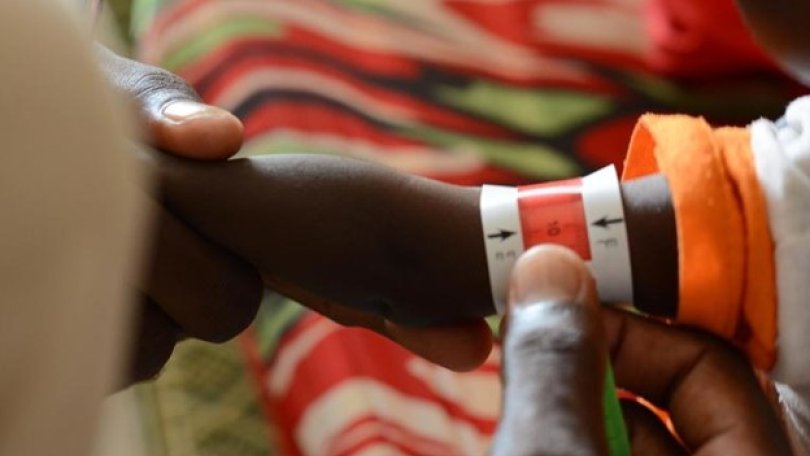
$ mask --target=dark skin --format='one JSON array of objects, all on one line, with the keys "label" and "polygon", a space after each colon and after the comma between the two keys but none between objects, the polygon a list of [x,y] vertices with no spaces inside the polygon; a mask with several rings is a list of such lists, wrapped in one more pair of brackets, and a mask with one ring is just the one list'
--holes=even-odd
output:
[{"label": "dark skin", "polygon": [[560,247],[547,245],[530,250],[517,263],[513,273],[507,325],[505,329],[503,374],[505,382],[503,413],[493,444],[492,455],[535,455],[546,454],[589,455],[606,454],[601,397],[606,358],[610,358],[618,385],[667,410],[680,440],[676,440],[657,417],[646,408],[634,402],[623,406],[633,454],[668,455],[690,454],[711,455],[774,455],[791,454],[787,438],[774,411],[745,359],[723,342],[705,334],[677,328],[601,306],[597,302],[592,281],[583,262],[572,252]]},{"label": "dark skin", "polygon": [[[370,164],[324,157],[290,156],[212,164],[177,160],[161,156],[144,156],[160,169],[166,205],[230,250],[241,252],[266,273],[267,281],[343,323],[367,326],[402,342],[425,340],[421,333],[375,314],[416,323],[433,322],[431,315],[446,315],[449,320],[491,313],[478,218],[478,189],[444,185],[403,175]],[[624,404],[634,454],[789,454],[788,443],[777,418],[744,357],[715,338],[607,309],[600,311],[586,267],[572,252],[548,246],[528,252],[515,268],[504,340],[504,373],[506,385],[503,416],[491,451],[497,455],[568,454],[606,454],[601,399],[603,379],[607,345],[619,385],[670,411],[681,441],[675,439],[653,413],[637,404]],[[635,247],[642,238],[652,250],[674,240],[674,229],[661,235],[661,225],[647,223],[644,219],[673,220],[665,181],[657,175],[624,186],[627,222]],[[391,253],[403,249],[411,255],[433,255],[440,267],[425,268],[424,260],[403,260]],[[474,331],[467,331],[468,338],[442,339],[448,347],[475,344]],[[652,261],[674,252],[634,253],[634,261]],[[382,296],[392,301],[390,308],[381,309],[373,299]],[[435,346],[411,346],[418,353],[436,353]],[[634,270],[635,283],[643,283],[645,275]],[[472,306],[446,305],[462,303],[470,298]],[[412,290],[398,284],[419,283]],[[412,315],[390,309],[408,308]]]},{"label": "dark skin", "polygon": [[[314,225],[328,233],[314,233],[321,244],[339,240],[339,250],[325,249],[334,263],[337,255],[382,259],[392,266],[378,270],[369,260],[363,264],[370,278],[383,273],[398,280],[381,281],[377,290],[352,281],[345,291],[338,275],[318,273],[330,270],[330,263],[296,255],[289,243],[269,244],[255,251],[247,241],[267,239],[259,232],[252,237],[227,234],[242,244],[219,243],[219,227],[206,225],[197,230],[165,206],[155,205],[156,220],[151,260],[138,288],[141,299],[129,382],[153,377],[169,358],[177,341],[186,336],[215,342],[227,340],[245,328],[254,315],[261,293],[261,279],[253,265],[267,263],[263,282],[339,322],[373,329],[427,358],[452,369],[463,370],[477,366],[486,357],[491,343],[488,329],[480,317],[491,313],[485,271],[479,243],[478,191],[407,178],[379,168],[373,173],[387,190],[380,193],[371,179],[365,184],[347,178],[370,168],[342,174],[359,163],[336,165],[336,161],[319,170],[317,159],[309,163],[308,172],[324,186],[319,193],[328,197],[314,198],[306,204],[330,206],[329,197],[345,193],[340,179],[349,184],[347,196],[365,192],[374,197],[359,201],[374,204],[381,214],[406,204],[407,212],[396,211],[401,223],[379,223],[387,219],[368,213],[354,221],[346,218],[336,219],[344,233],[385,232],[390,240],[375,247],[366,236],[364,245],[343,244],[344,239],[330,225],[306,224],[307,218],[284,217],[300,226],[289,232],[301,234]],[[241,144],[242,126],[230,113],[199,103],[194,91],[176,76],[162,70],[125,59],[99,48],[97,52],[111,84],[133,102],[144,142],[170,155],[198,160],[223,160],[236,152]],[[197,179],[198,190],[186,188],[185,198],[197,212],[232,201],[227,185]],[[277,174],[283,178],[265,184],[281,189],[271,194],[300,196],[295,164],[284,158]],[[451,283],[420,292],[408,282],[457,270],[455,261],[469,265],[468,276],[450,274]],[[426,257],[419,258],[419,245],[440,245],[459,236],[460,246],[474,246],[431,258],[432,269],[421,270]],[[628,202],[628,229],[647,231],[644,214],[650,205],[636,203],[632,188]],[[466,221],[463,225],[435,223],[418,238],[411,238],[409,220],[449,221],[449,213]],[[422,302],[440,312],[419,310],[411,316],[407,307],[399,308],[392,302]],[[394,206],[384,200],[405,182],[413,195],[400,195]],[[460,309],[442,309],[449,298],[447,288],[466,304]],[[262,179],[257,170],[243,163],[227,173],[252,173],[252,178]],[[636,262],[654,259],[643,246],[632,251]],[[417,328],[397,323],[449,322],[445,324]],[[421,194],[432,196],[422,199],[425,204],[410,207],[410,197]],[[195,167],[178,161],[165,170]],[[354,227],[353,222],[364,220],[368,227]],[[277,267],[293,268],[274,274]],[[646,283],[644,277],[635,277],[636,283]],[[255,210],[269,216],[275,212]],[[356,207],[362,213],[370,206]],[[301,215],[293,206],[291,215]],[[269,224],[277,233],[282,228]],[[672,305],[660,304],[665,311]],[[222,174],[216,180],[229,180]],[[651,270],[640,268],[642,275]],[[341,305],[346,298],[351,305]],[[285,197],[276,200],[293,201]]]},{"label": "dark skin", "polygon": [[[200,235],[164,207],[156,203],[152,209],[153,218],[152,244],[144,273],[135,285],[139,299],[130,366],[124,382],[140,381],[155,376],[170,357],[176,342],[183,337],[193,337],[212,342],[220,342],[231,338],[242,331],[254,317],[263,289],[260,275],[249,263]],[[169,154],[201,160],[223,160],[237,152],[242,142],[242,126],[238,119],[226,111],[202,104],[192,89],[178,77],[162,70],[119,57],[98,46],[97,55],[111,85],[129,100],[134,109],[143,141]]]},{"label": "dark skin", "polygon": [[639,309],[652,315],[671,318],[677,316],[678,290],[678,264],[677,233],[669,188],[665,177],[661,173],[622,183],[622,189],[631,260],[634,298],[634,305]]},{"label": "dark skin", "polygon": [[[340,323],[366,327],[383,334],[424,357],[455,370],[468,370],[482,363],[491,349],[491,335],[483,317],[492,313],[482,249],[476,189],[457,187],[400,174],[379,166],[356,161],[314,156],[279,156],[211,164],[150,155],[160,163],[158,170],[166,205],[184,221],[260,270],[268,285]],[[458,248],[442,248],[450,238]]]},{"label": "dark skin", "polygon": [[[256,158],[211,164],[162,158],[160,174],[167,205],[191,225],[249,261],[267,277],[270,283],[293,284],[334,302],[402,324],[420,326],[453,322],[462,319],[478,319],[493,314],[479,212],[480,188],[454,186],[394,172],[379,166],[352,160],[327,157],[291,155]],[[625,184],[623,189],[633,265],[634,289],[640,307],[669,317],[677,297],[677,250],[673,216],[666,181],[659,175]]]},{"label": "dark skin", "polygon": [[[261,271],[266,285],[342,324],[370,328],[425,358],[454,370],[470,370],[484,361],[491,348],[491,334],[483,318],[493,313],[480,221],[478,188],[453,186],[395,172],[377,165],[333,157],[293,155],[255,158],[219,163],[180,160],[162,155],[142,155],[158,172],[165,205],[188,225]],[[664,180],[659,175],[624,187],[633,260],[644,267],[633,269],[636,295],[650,300],[637,302],[642,309],[665,316],[673,314],[678,289],[674,223]]]},{"label": "dark skin", "polygon": [[[150,156],[146,159],[159,168],[166,205],[204,233],[257,265],[271,284],[295,296],[300,292],[314,308],[344,323],[364,326],[380,331],[465,318],[475,319],[491,312],[478,209],[479,189],[446,185],[404,175],[367,163],[317,156],[283,156],[209,164]],[[677,440],[652,412],[635,403],[623,405],[633,450],[637,454],[790,454],[788,442],[777,417],[745,358],[721,341],[702,333],[677,328],[610,309],[599,310],[593,284],[584,264],[573,253],[559,247],[547,246],[529,251],[515,267],[504,339],[504,374],[506,385],[502,420],[491,451],[497,455],[572,454],[606,454],[601,398],[607,345],[619,385],[670,411],[678,436]],[[634,270],[637,296],[654,296],[661,291],[645,285],[645,274],[677,273],[674,226],[665,179],[657,175],[623,186],[631,247],[649,251],[633,253],[633,260],[646,265],[643,271]],[[435,354],[435,346],[411,349]],[[414,331],[402,340],[418,340]],[[676,288],[675,279],[660,286]],[[672,263],[660,268],[662,256]],[[380,297],[390,304],[379,306]],[[669,220],[669,230],[660,229]]]},{"label": "dark skin", "polygon": [[[132,348],[132,359],[125,383],[153,378],[168,360],[177,341],[188,336],[214,342],[226,341],[242,331],[254,317],[262,292],[262,278],[251,262],[236,254],[217,239],[194,228],[165,205],[155,204],[152,245],[143,276],[134,284],[139,298]],[[221,161],[236,153],[242,141],[242,125],[235,117],[223,110],[202,104],[191,88],[178,77],[163,70],[124,59],[99,47],[98,55],[111,85],[130,100],[137,118],[142,142],[159,150],[164,157],[175,156],[201,161]],[[427,359],[456,370],[471,369],[484,361],[491,347],[491,335],[486,324],[480,319],[417,327],[397,324],[376,314],[337,304],[294,283],[265,274],[264,282],[340,323],[363,326],[381,333]],[[212,187],[203,187],[197,195],[187,195],[196,207],[206,207],[208,197],[218,205],[230,198]],[[383,307],[379,301],[370,307],[380,311]],[[294,190],[299,182],[288,188]]]},{"label": "dark skin", "polygon": [[290,155],[238,160],[216,165],[166,159],[160,169],[166,204],[190,224],[250,262],[272,280],[295,284],[331,300],[402,323],[417,325],[452,321],[461,317],[480,318],[491,314],[478,211],[478,189],[453,186],[408,176],[365,162],[321,156]]},{"label": "dark skin", "polygon": [[[492,313],[478,213],[479,189],[446,185],[404,175],[370,164],[326,157],[282,156],[212,165],[151,156],[158,162],[167,206],[232,251],[244,256],[265,273],[268,282],[342,323],[369,327],[397,340],[396,326],[407,333],[397,341],[419,353],[436,356],[436,346],[408,346],[424,338],[408,326],[476,318]],[[583,262],[567,249],[544,246],[526,253],[515,268],[504,340],[504,373],[506,385],[502,420],[491,451],[497,455],[572,454],[606,454],[601,398],[607,345],[618,385],[669,411],[680,440],[676,439],[654,413],[636,403],[623,404],[632,447],[636,454],[791,454],[777,416],[744,357],[716,338],[608,309],[599,310],[591,279]],[[648,310],[664,313],[668,308],[655,306],[655,300],[677,292],[677,272],[674,221],[665,180],[659,174],[623,185],[627,223],[630,234],[636,297],[652,299]],[[443,340],[447,347],[476,343],[475,330],[467,330],[467,339]],[[451,355],[440,354],[438,358],[452,365]]]}]

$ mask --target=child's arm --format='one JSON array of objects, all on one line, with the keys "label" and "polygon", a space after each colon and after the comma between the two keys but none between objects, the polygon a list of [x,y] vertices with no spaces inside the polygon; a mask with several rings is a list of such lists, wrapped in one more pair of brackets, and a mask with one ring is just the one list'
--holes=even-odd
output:
[{"label": "child's arm", "polygon": [[403,323],[424,324],[456,320],[459,316],[480,317],[492,313],[478,210],[478,193],[476,189],[451,186],[399,174],[382,167],[356,161],[317,156],[290,155],[240,160],[217,164],[172,160],[161,166],[167,203],[191,225],[253,263],[262,272],[295,284],[326,298]]},{"label": "child's arm", "polygon": [[678,247],[675,218],[667,179],[662,174],[654,174],[649,176],[627,181],[622,184],[622,191],[630,252],[634,300],[634,304],[639,310],[662,317],[673,318],[677,315],[679,298]]},{"label": "child's arm", "polygon": [[[358,161],[318,156],[289,155],[247,159],[215,164],[166,159],[160,167],[167,203],[192,226],[254,264],[260,271],[304,288],[320,296],[406,324],[424,325],[485,316],[493,313],[479,208],[480,188],[454,186],[394,172],[383,167]],[[635,291],[640,307],[658,314],[672,315],[677,301],[677,264],[673,218],[665,179],[653,176],[625,185],[626,214],[632,256]]]}]

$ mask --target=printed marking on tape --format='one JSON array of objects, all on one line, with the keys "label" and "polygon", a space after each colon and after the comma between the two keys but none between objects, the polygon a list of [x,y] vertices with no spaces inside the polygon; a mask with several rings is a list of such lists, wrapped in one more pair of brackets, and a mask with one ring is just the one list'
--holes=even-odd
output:
[{"label": "printed marking on tape", "polygon": [[544,243],[553,243],[569,247],[587,262],[596,280],[600,299],[609,302],[632,301],[632,281],[627,237],[619,182],[614,168],[610,165],[586,177],[521,187],[483,186],[481,194],[481,215],[493,303],[499,314],[505,313],[510,274],[518,257],[531,246]]},{"label": "printed marking on tape", "polygon": [[599,298],[604,302],[631,302],[633,297],[633,291],[629,247],[619,180],[614,167],[609,165],[583,178],[582,193],[589,241],[592,254],[590,267],[595,279]]},{"label": "printed marking on tape", "polygon": [[517,200],[518,189],[514,187],[484,185],[481,191],[481,213],[490,282],[493,300],[496,309],[499,314],[503,314],[506,309],[506,302],[511,271],[517,259],[523,252],[523,237]]}]

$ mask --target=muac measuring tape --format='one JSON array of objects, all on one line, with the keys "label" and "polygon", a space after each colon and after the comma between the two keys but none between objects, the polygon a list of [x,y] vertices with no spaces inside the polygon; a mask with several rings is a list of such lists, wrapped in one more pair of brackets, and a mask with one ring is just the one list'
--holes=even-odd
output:
[{"label": "muac measuring tape", "polygon": [[604,302],[632,302],[632,281],[629,249],[619,181],[614,166],[608,166],[586,177],[519,187],[484,185],[481,192],[481,214],[492,296],[498,314],[505,313],[511,271],[518,257],[532,246],[543,243],[552,243],[567,246],[587,262],[595,279],[600,300]]}]

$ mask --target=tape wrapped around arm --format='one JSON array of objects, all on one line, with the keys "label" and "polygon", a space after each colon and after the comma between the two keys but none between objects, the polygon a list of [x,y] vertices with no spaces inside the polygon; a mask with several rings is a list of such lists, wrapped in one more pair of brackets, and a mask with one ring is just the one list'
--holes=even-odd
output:
[{"label": "tape wrapped around arm", "polygon": [[606,302],[627,302],[632,300],[633,287],[627,235],[620,186],[615,170],[611,165],[583,178],[520,187],[484,186],[481,193],[481,215],[493,303],[499,313],[503,314],[507,297],[509,276],[517,258],[530,247],[542,243],[554,243],[568,247],[577,253],[587,262],[594,276],[600,298]]}]

